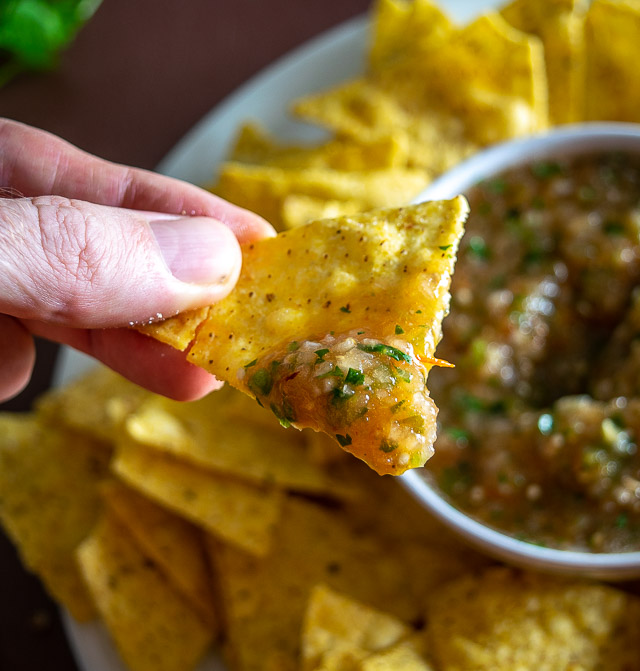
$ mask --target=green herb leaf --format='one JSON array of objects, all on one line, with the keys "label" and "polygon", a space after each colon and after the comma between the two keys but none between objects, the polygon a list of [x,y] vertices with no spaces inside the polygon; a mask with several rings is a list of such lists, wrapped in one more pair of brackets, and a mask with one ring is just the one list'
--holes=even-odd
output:
[{"label": "green herb leaf", "polygon": [[400,334],[404,334],[404,330],[401,326],[396,324],[395,329],[395,334],[400,335]]},{"label": "green herb leaf", "polygon": [[352,439],[350,435],[348,434],[343,435],[345,436],[338,434],[336,434],[336,438],[339,444],[343,447],[347,446],[352,444]]},{"label": "green herb leaf", "polygon": [[353,368],[349,368],[345,381],[348,384],[355,385],[359,385],[364,382],[365,376],[362,372],[358,370]]},{"label": "green herb leaf", "polygon": [[317,363],[324,362],[324,356],[329,353],[329,349],[323,348],[325,349],[319,349],[314,352],[317,356],[316,364]]},{"label": "green herb leaf", "polygon": [[398,444],[394,441],[390,441],[386,439],[383,439],[380,444],[380,450],[386,453],[389,453],[393,451],[398,448]]},{"label": "green herb leaf", "polygon": [[265,369],[259,369],[253,374],[248,383],[249,388],[256,396],[259,394],[266,396],[270,393],[273,385],[273,379],[270,373]]},{"label": "green herb leaf", "polygon": [[390,357],[397,361],[404,361],[408,363],[412,361],[410,356],[396,348],[382,343],[372,345],[358,344],[358,349],[371,353],[380,353]]}]

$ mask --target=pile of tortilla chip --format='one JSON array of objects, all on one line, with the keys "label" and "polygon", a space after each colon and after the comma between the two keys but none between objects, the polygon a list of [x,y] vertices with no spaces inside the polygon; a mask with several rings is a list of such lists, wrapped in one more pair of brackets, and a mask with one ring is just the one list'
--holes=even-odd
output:
[{"label": "pile of tortilla chip", "polygon": [[446,3],[437,4],[431,0],[376,0],[372,13],[366,74],[361,77],[294,101],[291,108],[294,118],[326,128],[330,138],[320,146],[296,146],[280,142],[253,121],[241,127],[227,162],[222,165],[213,191],[225,198],[263,215],[280,230],[295,227],[309,220],[404,204],[418,194],[432,179],[482,147],[492,143],[545,130],[554,125],[590,120],[640,121],[640,85],[635,66],[639,54],[640,10],[636,0],[514,0],[496,11],[490,11],[465,25],[457,25],[446,14]]},{"label": "pile of tortilla chip", "polygon": [[200,401],[182,405],[142,390],[102,367],[60,389],[47,393],[30,414],[0,414],[0,521],[30,570],[39,575],[49,592],[81,623],[100,618],[129,671],[188,671],[222,656],[229,671],[441,671],[472,669],[640,669],[640,599],[629,592],[592,582],[547,577],[497,566],[450,536],[391,478],[380,478],[318,433],[285,431],[267,411],[236,390],[226,388]]}]

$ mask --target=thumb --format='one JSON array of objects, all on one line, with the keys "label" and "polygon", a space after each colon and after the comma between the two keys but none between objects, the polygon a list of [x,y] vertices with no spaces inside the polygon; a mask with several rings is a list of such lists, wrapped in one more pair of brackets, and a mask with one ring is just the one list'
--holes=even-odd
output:
[{"label": "thumb", "polygon": [[217,220],[206,217],[185,217],[115,208],[54,196],[0,200],[0,312],[24,319],[32,319],[75,328],[95,328],[114,327],[147,321],[218,301],[228,293],[236,282],[241,267],[241,253],[238,241],[229,228]]}]

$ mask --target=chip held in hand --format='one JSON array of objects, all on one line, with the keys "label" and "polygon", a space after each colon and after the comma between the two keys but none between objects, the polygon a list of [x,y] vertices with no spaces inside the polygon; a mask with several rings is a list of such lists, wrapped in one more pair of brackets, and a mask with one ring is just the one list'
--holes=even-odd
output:
[{"label": "chip held in hand", "polygon": [[449,284],[469,205],[462,196],[449,201],[432,202],[314,222],[243,247],[243,271],[233,292],[205,311],[194,311],[192,320],[181,314],[173,329],[170,320],[141,327],[144,332],[184,350],[188,338],[188,359],[270,408],[282,424],[325,432],[380,474],[399,474],[410,468],[422,466],[433,453],[437,410],[426,387],[427,374],[432,365],[449,365],[433,357],[441,334],[441,323],[449,308]]}]

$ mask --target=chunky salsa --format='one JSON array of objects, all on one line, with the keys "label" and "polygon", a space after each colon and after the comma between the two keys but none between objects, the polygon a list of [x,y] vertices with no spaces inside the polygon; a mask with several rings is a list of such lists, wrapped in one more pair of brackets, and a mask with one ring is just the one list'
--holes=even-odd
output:
[{"label": "chunky salsa", "polygon": [[569,160],[534,162],[477,185],[469,195],[471,214],[461,246],[452,287],[452,301],[438,355],[456,363],[455,370],[432,370],[429,376],[431,393],[440,410],[435,455],[423,472],[456,506],[485,523],[526,541],[554,547],[599,552],[640,551],[640,287],[640,157],[623,153],[590,155]]},{"label": "chunky salsa", "polygon": [[387,343],[374,338],[366,330],[353,331],[341,335],[329,334],[315,340],[289,342],[286,349],[247,363],[240,374],[260,404],[271,409],[283,426],[297,425],[315,428],[332,434],[344,449],[357,455],[380,473],[402,472],[408,468],[422,465],[432,454],[435,437],[437,409],[426,388],[426,365],[447,364],[434,359],[424,362],[419,361],[410,344],[400,337]]}]

